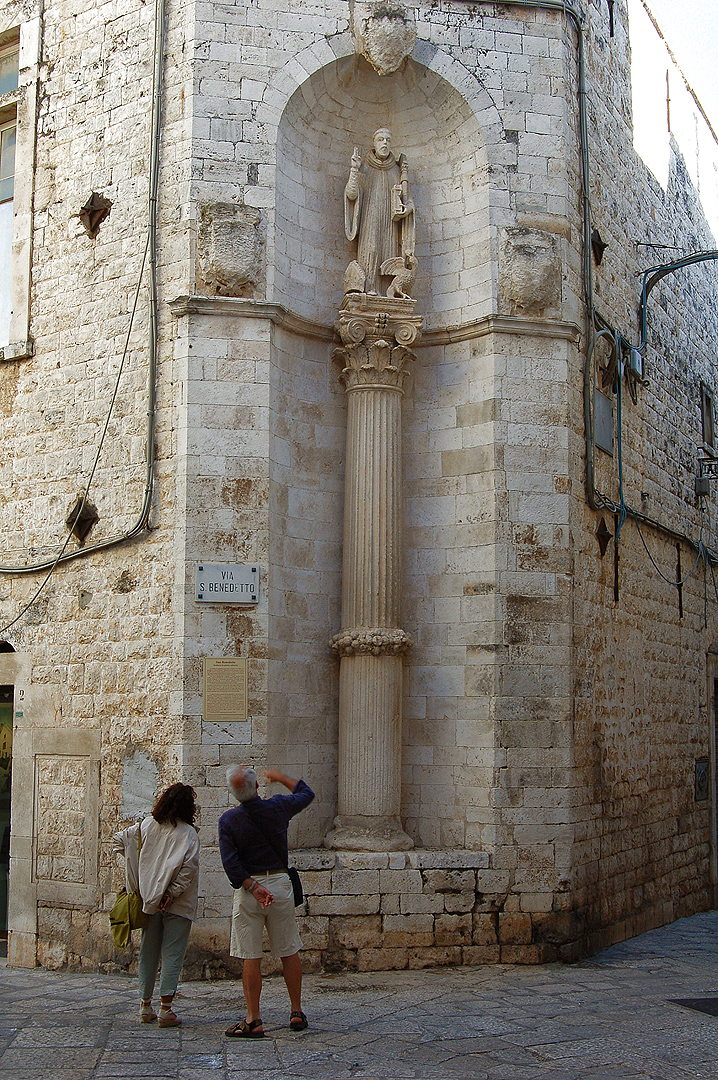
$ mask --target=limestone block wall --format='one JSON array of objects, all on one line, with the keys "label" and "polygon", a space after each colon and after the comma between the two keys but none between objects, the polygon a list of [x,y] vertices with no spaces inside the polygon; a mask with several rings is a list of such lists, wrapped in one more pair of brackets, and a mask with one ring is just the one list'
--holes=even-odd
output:
[{"label": "limestone block wall", "polygon": [[344,393],[330,359],[332,344],[278,329],[274,337],[271,447],[270,554],[270,627],[268,760],[284,762],[292,775],[303,775],[314,789],[317,799],[296,822],[296,842],[303,847],[319,847],[334,818],[337,793],[338,662],[329,649],[329,641],[340,622],[342,527],[346,409]]},{"label": "limestone block wall", "polygon": [[[629,515],[617,550],[612,541],[602,558],[595,533],[601,515],[613,535],[619,521],[610,509],[602,514],[588,512],[579,482],[572,489],[572,527],[575,532],[574,640],[575,644],[574,732],[577,772],[586,786],[575,835],[575,904],[584,911],[588,936],[594,948],[640,931],[648,919],[678,917],[714,903],[712,802],[695,800],[695,762],[711,756],[714,777],[713,647],[717,604],[710,571],[701,562],[680,592],[673,583],[695,566],[697,540],[715,545],[715,494],[699,503],[694,486],[702,446],[700,381],[714,385],[716,278],[710,265],[666,277],[649,300],[646,386],[638,387],[635,403],[624,389],[622,427],[623,484],[626,504],[668,528],[667,532],[638,523]],[[622,11],[612,40],[593,9],[591,14],[596,53],[604,59],[592,65],[591,135],[603,135],[606,151],[593,159],[592,216],[609,246],[594,273],[597,310],[633,342],[641,338],[636,313],[640,273],[648,267],[715,244],[682,160],[684,149],[672,138],[672,163],[665,191],[636,154],[618,160],[618,146],[632,142],[628,25]],[[614,412],[614,454],[597,453],[597,487],[618,502],[617,402],[609,390]],[[582,372],[570,375],[573,414],[578,435],[573,444],[574,475],[579,479]]]},{"label": "limestone block wall", "polygon": [[[163,235],[158,268],[160,303],[160,370],[155,436],[157,462],[150,531],[141,545],[122,545],[57,568],[43,591],[32,601],[47,571],[1,577],[2,626],[20,616],[1,636],[16,650],[3,682],[15,687],[11,861],[10,962],[62,964],[108,957],[105,901],[118,881],[110,857],[110,840],[121,819],[124,766],[140,747],[154,764],[158,784],[173,780],[182,768],[182,672],[174,608],[175,406],[169,312],[162,303],[182,286],[187,264],[178,212],[188,157],[185,126],[184,14],[176,8],[167,19],[168,50],[176,62],[168,66],[164,95],[164,173],[159,215]],[[1,364],[2,491],[0,563],[22,567],[53,558],[68,536],[65,518],[90,473],[101,438],[124,347],[146,239],[153,46],[153,8],[140,4],[124,3],[111,19],[93,3],[62,5],[2,4],[0,33],[38,18],[39,53],[34,167],[19,154],[16,167],[32,239],[30,330],[34,356]],[[87,544],[123,535],[139,518],[144,493],[148,363],[147,280],[145,276],[117,395],[89,496],[100,516]],[[112,202],[110,214],[92,240],[78,217],[94,190]],[[29,115],[19,107],[19,124]]]},{"label": "limestone block wall", "polygon": [[[692,485],[702,449],[699,382],[716,377],[715,275],[696,269],[663,281],[650,301],[648,383],[623,399],[623,482],[626,501],[673,531],[643,530],[647,547],[669,583],[656,574],[631,517],[602,558],[584,488],[582,219],[575,28],[561,14],[512,5],[445,0],[417,5],[418,44],[397,75],[381,78],[356,54],[345,0],[257,5],[168,5],[161,155],[159,266],[160,350],[152,529],[139,541],[63,566],[7,637],[18,653],[11,675],[29,702],[18,721],[16,774],[30,790],[39,777],[57,797],[56,816],[22,798],[23,831],[15,830],[17,962],[130,965],[108,945],[106,910],[120,875],[110,858],[110,837],[129,811],[126,778],[144,761],[160,786],[181,776],[197,788],[203,880],[190,969],[198,975],[224,970],[231,898],[216,849],[216,821],[228,803],[223,770],[238,758],[304,773],[319,797],[291,832],[307,874],[304,930],[312,964],[366,967],[563,958],[707,905],[712,898],[710,808],[694,797],[694,760],[714,753],[712,687],[716,599],[702,565],[677,594],[677,559],[685,575],[697,554],[682,534],[712,545],[716,496],[698,506]],[[34,178],[31,331],[36,355],[0,369],[2,561],[44,558],[66,537],[64,519],[93,460],[122,351],[145,238],[153,12],[128,0],[114,18],[85,0],[43,8]],[[409,162],[417,211],[418,297],[427,325],[402,408],[404,429],[404,623],[415,644],[405,668],[403,818],[417,852],[376,858],[317,851],[335,812],[337,666],[326,644],[339,625],[345,399],[329,359],[343,271],[352,251],[342,232],[341,197],[351,151],[387,121]],[[625,5],[614,5],[613,34],[603,0],[584,5],[592,210],[608,249],[593,270],[597,310],[634,341],[638,274],[665,251],[715,247],[677,145],[666,192],[632,151],[629,41]],[[100,517],[92,541],[130,527],[142,500],[147,367],[145,286],[92,492]],[[201,658],[239,655],[249,659],[249,719],[223,729],[202,719]],[[194,572],[201,560],[260,564],[260,603],[247,611],[194,604]],[[31,599],[39,578],[3,576],[1,610],[9,620]],[[92,241],[76,216],[94,189],[110,199],[113,209]],[[614,534],[619,457],[597,458],[597,486],[613,500],[602,516]],[[97,807],[98,839],[77,844],[77,803]],[[0,32],[41,11],[3,3]]]}]

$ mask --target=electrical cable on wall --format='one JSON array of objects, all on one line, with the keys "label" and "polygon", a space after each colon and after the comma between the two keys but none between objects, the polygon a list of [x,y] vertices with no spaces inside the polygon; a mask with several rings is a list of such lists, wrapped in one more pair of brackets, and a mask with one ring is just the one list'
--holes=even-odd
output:
[{"label": "electrical cable on wall", "polygon": [[[598,491],[595,485],[595,448],[591,386],[592,360],[597,342],[605,335],[629,344],[619,333],[598,328],[593,295],[593,273],[591,259],[591,243],[590,162],[587,115],[588,94],[585,70],[585,35],[582,13],[568,0],[507,0],[507,6],[560,13],[571,21],[577,33],[578,110],[582,197],[583,237],[582,265],[587,318],[587,354],[584,372],[584,416],[587,451],[586,487],[589,506],[594,510],[607,509],[620,515],[616,541],[628,515],[668,536],[682,541],[701,552],[706,550],[702,544],[630,507],[625,502],[620,475],[619,503]],[[159,161],[161,81],[164,46],[164,0],[156,0],[153,84],[148,240],[150,279],[150,359],[148,381],[148,417],[146,451],[147,472],[143,504],[137,523],[127,532],[71,552],[67,552],[68,538],[55,558],[24,566],[0,566],[0,573],[19,575],[47,570],[49,575],[25,610],[34,602],[57,565],[115,546],[146,531],[151,506],[154,466],[153,436],[156,383],[157,319],[156,280],[156,222]],[[673,263],[650,268],[643,276],[641,304],[642,340],[636,351],[642,351],[646,343],[646,306],[649,293],[661,278],[672,270],[710,259],[718,259],[718,251],[695,253]],[[84,490],[82,507],[88,498],[90,486],[89,481]],[[621,435],[619,430],[619,454],[622,466]],[[482,6],[494,0],[477,0]]]},{"label": "electrical cable on wall", "polygon": [[130,530],[71,552],[66,551],[72,535],[71,531],[59,551],[53,558],[27,565],[15,566],[0,565],[0,574],[17,575],[48,571],[42,583],[18,615],[0,629],[0,633],[4,633],[19,620],[36,601],[59,564],[115,546],[137,536],[147,528],[151,507],[154,473],[154,426],[156,391],[158,321],[156,283],[157,200],[159,177],[159,155],[163,56],[164,52],[164,0],[156,0],[155,13],[150,161],[147,235],[121,360],[105,422],[89,477],[84,487],[81,503],[76,516],[80,515],[87,501],[114,408],[127,355],[142,282],[146,265],[149,270],[149,353],[147,399],[146,472],[143,501],[138,519]]},{"label": "electrical cable on wall", "polygon": [[[146,530],[151,506],[154,468],[154,453],[153,449],[157,351],[156,244],[157,191],[158,187],[162,67],[164,50],[164,30],[165,0],[156,0],[152,109],[152,121],[148,234],[150,285],[150,356],[148,380],[148,419],[146,449],[147,473],[142,510],[136,524],[126,533],[70,552],[66,551],[69,535],[58,554],[54,558],[27,565],[14,566],[0,565],[0,574],[19,575],[48,570],[48,575],[29,603],[0,633],[12,626],[35,602],[58,565],[115,546],[135,537]],[[578,91],[584,234],[583,255],[583,273],[586,292],[589,323],[593,320],[592,276],[590,256],[591,221],[589,195],[589,158],[586,107],[587,90],[585,77],[584,36],[582,16],[569,0],[506,0],[510,6],[543,10],[561,13],[572,21],[577,32]],[[81,508],[86,502],[89,492],[89,482],[85,488]],[[493,0],[477,0],[483,4],[493,4]]]},{"label": "electrical cable on wall", "polygon": [[[118,392],[128,350],[130,337],[144,271],[149,241],[149,236],[144,251],[126,338],[121,360],[105,422],[89,477],[84,488],[80,504],[75,516],[79,519],[89,496],[89,492],[99,460]],[[56,567],[62,559],[72,536],[70,530],[58,554],[51,563],[46,576],[39,587],[17,616],[0,629],[0,634],[4,633],[14,625],[34,604],[46,586]],[[11,573],[6,567],[0,567],[0,572]]]},{"label": "electrical cable on wall", "polygon": [[[672,528],[650,517],[626,504],[623,491],[622,426],[622,367],[621,354],[623,347],[642,353],[647,343],[647,300],[654,286],[668,274],[692,265],[718,260],[718,250],[712,249],[693,253],[681,259],[649,268],[643,273],[639,305],[639,320],[641,327],[641,340],[639,346],[634,346],[621,334],[606,324],[596,334],[587,351],[586,365],[584,371],[584,413],[587,453],[586,487],[588,504],[593,510],[607,509],[620,516],[615,541],[619,541],[622,528],[628,514],[634,520],[640,531],[639,521],[675,540],[684,542],[698,552],[697,563],[702,557],[718,561],[718,557],[703,545],[702,537],[697,541],[687,534]],[[601,337],[612,338],[615,342],[618,373],[615,387],[617,406],[617,432],[619,499],[618,503],[599,491],[595,484],[595,446],[592,391],[594,380],[593,358],[596,344]],[[673,585],[679,584],[674,581],[669,582]]]}]

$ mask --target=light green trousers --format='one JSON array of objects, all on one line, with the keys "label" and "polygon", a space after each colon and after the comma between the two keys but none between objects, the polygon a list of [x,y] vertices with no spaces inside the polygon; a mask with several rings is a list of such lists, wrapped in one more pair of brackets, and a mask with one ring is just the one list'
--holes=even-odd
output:
[{"label": "light green trousers", "polygon": [[171,914],[157,913],[149,916],[149,925],[142,930],[142,938],[139,956],[139,991],[141,1000],[151,1000],[159,967],[161,962],[160,995],[164,997],[174,995],[184,961],[192,923],[189,919]]}]

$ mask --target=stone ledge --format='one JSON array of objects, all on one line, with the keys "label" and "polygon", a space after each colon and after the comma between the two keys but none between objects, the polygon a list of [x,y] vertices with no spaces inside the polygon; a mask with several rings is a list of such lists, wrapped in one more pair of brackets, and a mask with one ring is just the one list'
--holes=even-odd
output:
[{"label": "stone ledge", "polygon": [[34,354],[35,348],[33,340],[8,344],[0,348],[0,361],[13,361],[31,358]]},{"label": "stone ledge", "polygon": [[[211,315],[230,315],[243,318],[260,318],[306,337],[327,341],[336,341],[337,337],[334,327],[307,319],[276,302],[230,297],[214,297],[194,295],[184,295],[167,302],[176,318],[192,314]],[[575,324],[556,319],[522,316],[490,315],[464,323],[423,330],[420,348],[471,340],[493,334],[559,339],[576,342],[581,332]]]},{"label": "stone ledge", "polygon": [[290,853],[290,862],[301,871],[340,870],[386,870],[489,869],[489,853],[482,851],[469,851],[465,850],[443,851],[416,849],[406,852],[355,852],[331,851],[323,849],[298,849]]}]

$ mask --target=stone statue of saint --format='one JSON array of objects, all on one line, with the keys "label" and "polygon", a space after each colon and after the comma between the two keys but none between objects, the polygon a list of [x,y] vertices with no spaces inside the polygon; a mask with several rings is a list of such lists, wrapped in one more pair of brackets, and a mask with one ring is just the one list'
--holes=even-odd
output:
[{"label": "stone statue of saint", "polygon": [[345,277],[345,292],[365,292],[376,296],[385,287],[387,296],[408,300],[416,269],[414,254],[414,205],[409,193],[408,166],[403,153],[397,160],[391,150],[392,133],[384,127],[374,133],[373,148],[363,158],[356,146],[351,159],[350,174],[344,192],[346,238],[357,241],[357,258],[348,268]]}]

